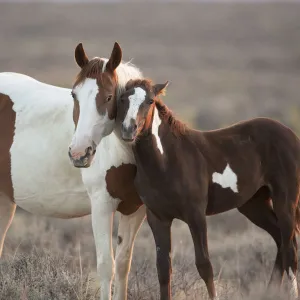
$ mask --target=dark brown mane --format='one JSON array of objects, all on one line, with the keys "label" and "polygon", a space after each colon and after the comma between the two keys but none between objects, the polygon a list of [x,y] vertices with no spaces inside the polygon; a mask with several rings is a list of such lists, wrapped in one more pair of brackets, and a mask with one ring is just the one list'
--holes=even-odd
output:
[{"label": "dark brown mane", "polygon": [[182,122],[175,117],[170,109],[163,103],[161,99],[157,97],[156,100],[156,107],[158,110],[160,118],[169,124],[172,132],[177,136],[179,135],[183,135],[185,134],[187,129],[187,125]]},{"label": "dark brown mane", "polygon": [[75,86],[79,84],[85,80],[87,78],[97,78],[102,72],[102,70],[104,62],[101,58],[96,57],[96,58],[91,59],[87,65],[83,67],[77,76],[75,80],[74,86]]},{"label": "dark brown mane", "polygon": [[137,79],[128,81],[126,85],[126,90],[128,90],[134,87],[140,86],[149,91],[152,91],[152,88],[153,84],[151,79],[145,78],[147,79]]}]

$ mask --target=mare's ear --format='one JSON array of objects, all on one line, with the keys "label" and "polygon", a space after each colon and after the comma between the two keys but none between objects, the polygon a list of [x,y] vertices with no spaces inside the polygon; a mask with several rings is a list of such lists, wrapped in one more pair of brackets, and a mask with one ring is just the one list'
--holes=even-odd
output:
[{"label": "mare's ear", "polygon": [[88,64],[89,60],[85,53],[84,49],[83,48],[82,43],[79,43],[76,48],[75,51],[75,57],[76,63],[77,63],[79,67],[83,68],[84,66]]},{"label": "mare's ear", "polygon": [[166,91],[166,87],[168,86],[169,82],[168,80],[167,82],[166,82],[163,84],[158,84],[154,85],[153,89],[155,96],[161,95],[165,95]]},{"label": "mare's ear", "polygon": [[108,62],[107,63],[106,67],[108,71],[113,72],[114,72],[117,67],[118,67],[121,62],[122,58],[122,50],[120,46],[117,42],[115,42],[110,58]]},{"label": "mare's ear", "polygon": [[126,83],[125,88],[126,92],[128,90],[128,88],[129,90],[132,85],[134,81],[135,80],[131,79]]}]

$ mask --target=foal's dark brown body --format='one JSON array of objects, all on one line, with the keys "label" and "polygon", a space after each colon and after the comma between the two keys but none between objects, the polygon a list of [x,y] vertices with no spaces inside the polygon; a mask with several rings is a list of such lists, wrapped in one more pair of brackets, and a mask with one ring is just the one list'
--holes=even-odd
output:
[{"label": "foal's dark brown body", "polygon": [[[259,194],[262,187],[264,197],[268,200],[273,189],[282,191],[294,189],[294,197],[296,197],[299,189],[298,182],[300,167],[300,144],[298,139],[291,130],[277,122],[262,118],[243,122],[225,129],[207,132],[201,132],[187,129],[185,134],[178,137],[173,134],[168,124],[162,123],[159,131],[164,152],[163,156],[159,153],[152,135],[148,135],[139,139],[134,147],[138,168],[136,183],[139,193],[149,208],[158,216],[165,218],[169,216],[186,221],[188,217],[185,215],[186,205],[197,205],[204,202],[200,196],[207,198],[206,214],[210,215],[220,213],[240,206]],[[238,183],[238,193],[211,181],[213,172],[222,173],[228,164],[237,176]],[[160,202],[152,200],[159,198]]]},{"label": "foal's dark brown body", "polygon": [[[194,231],[195,235],[199,234],[199,230],[206,230],[199,219],[204,210],[207,216],[237,208],[254,223],[266,230],[272,235],[279,247],[280,245],[280,232],[277,228],[277,220],[270,206],[269,198],[272,197],[274,208],[276,215],[283,215],[282,221],[287,231],[293,231],[295,224],[291,223],[293,219],[290,215],[296,212],[292,211],[298,200],[300,161],[300,143],[296,136],[287,128],[277,122],[267,119],[256,119],[251,121],[241,123],[225,129],[203,133],[188,129],[185,134],[178,137],[174,136],[168,124],[162,123],[159,131],[164,152],[163,156],[159,153],[152,135],[141,137],[134,147],[134,151],[138,169],[136,180],[136,187],[141,198],[153,215],[153,223],[169,223],[175,218],[185,221]],[[237,176],[238,193],[211,181],[213,172],[222,173],[228,163]],[[208,259],[208,252],[198,263],[199,272],[209,286],[209,275],[212,271]],[[296,249],[292,249],[292,255],[286,268],[291,267],[295,272],[297,268]],[[276,267],[283,273],[281,262],[279,260]],[[207,264],[207,272],[201,270],[201,264]],[[208,286],[211,298],[215,296],[212,288]],[[202,236],[202,247],[206,245],[206,237]],[[289,242],[288,236],[285,243]]]},{"label": "foal's dark brown body", "polygon": [[[157,248],[157,266],[161,290],[161,299],[170,299],[170,278],[171,264],[169,254],[171,249],[170,226],[174,217],[188,223],[194,242],[197,268],[207,287],[211,299],[216,299],[216,294],[213,281],[213,273],[208,253],[205,215],[213,215],[236,208],[255,224],[268,232],[276,242],[278,251],[270,282],[281,280],[285,269],[290,277],[290,268],[296,275],[297,267],[297,246],[295,234],[299,224],[299,209],[298,204],[300,172],[300,141],[290,129],[271,119],[261,118],[239,123],[224,129],[206,132],[185,128],[180,122],[175,120],[171,113],[161,101],[156,99],[156,108],[150,109],[147,118],[153,118],[153,111],[157,108],[161,121],[158,132],[164,153],[159,152],[155,136],[151,132],[151,127],[144,129],[133,146],[137,167],[137,173],[135,184],[142,200],[148,209],[148,220],[153,232]],[[228,165],[237,178],[237,190],[222,185],[213,180],[214,174],[222,174]],[[270,198],[274,204],[272,209]]]}]

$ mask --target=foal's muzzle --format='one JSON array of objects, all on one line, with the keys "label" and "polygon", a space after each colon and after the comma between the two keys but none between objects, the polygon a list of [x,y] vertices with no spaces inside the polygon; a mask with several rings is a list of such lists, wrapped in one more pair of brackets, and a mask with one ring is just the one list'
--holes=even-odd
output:
[{"label": "foal's muzzle", "polygon": [[122,139],[125,141],[131,142],[132,141],[135,139],[137,131],[137,125],[135,124],[131,124],[128,128],[126,127],[122,124],[121,129]]},{"label": "foal's muzzle", "polygon": [[71,148],[70,147],[68,153],[71,161],[75,167],[80,168],[88,168],[91,164],[93,158],[96,152],[96,145],[92,144],[94,145],[87,148],[86,147],[85,154],[73,152]]}]

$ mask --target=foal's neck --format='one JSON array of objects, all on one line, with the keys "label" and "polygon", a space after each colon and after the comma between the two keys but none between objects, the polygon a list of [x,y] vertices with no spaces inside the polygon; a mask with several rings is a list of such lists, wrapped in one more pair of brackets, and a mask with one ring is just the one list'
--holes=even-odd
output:
[{"label": "foal's neck", "polygon": [[175,149],[169,145],[174,145],[175,141],[172,140],[177,138],[176,130],[177,132],[176,121],[166,106],[163,107],[155,107],[153,111],[152,121],[150,126],[139,136],[135,145],[133,149],[136,156],[145,163],[152,165],[158,164],[163,167],[162,161],[167,152],[169,154]]}]

